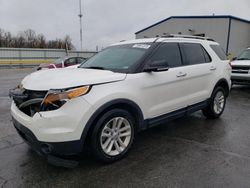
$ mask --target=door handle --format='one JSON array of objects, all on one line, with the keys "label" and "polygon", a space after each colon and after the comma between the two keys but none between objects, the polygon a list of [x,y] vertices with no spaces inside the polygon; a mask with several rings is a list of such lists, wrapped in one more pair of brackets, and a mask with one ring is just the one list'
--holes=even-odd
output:
[{"label": "door handle", "polygon": [[184,77],[188,74],[186,73],[180,72],[175,76],[180,77]]},{"label": "door handle", "polygon": [[212,66],[210,68],[211,72],[212,71],[216,70],[216,67]]}]

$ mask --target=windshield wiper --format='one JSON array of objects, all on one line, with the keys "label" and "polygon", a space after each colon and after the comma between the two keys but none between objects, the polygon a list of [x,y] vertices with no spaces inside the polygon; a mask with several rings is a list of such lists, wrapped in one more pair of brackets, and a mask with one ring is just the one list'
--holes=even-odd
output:
[{"label": "windshield wiper", "polygon": [[82,67],[80,68],[88,69],[92,69],[105,70],[105,68],[103,67],[93,66],[89,66],[91,67]]}]

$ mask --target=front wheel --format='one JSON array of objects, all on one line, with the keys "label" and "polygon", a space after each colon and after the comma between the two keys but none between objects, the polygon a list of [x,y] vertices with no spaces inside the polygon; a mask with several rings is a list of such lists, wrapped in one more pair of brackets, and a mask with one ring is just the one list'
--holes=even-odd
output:
[{"label": "front wheel", "polygon": [[214,119],[219,118],[222,114],[224,110],[226,103],[226,96],[224,88],[220,87],[217,87],[213,92],[211,98],[210,98],[208,106],[204,109],[202,111],[205,116],[210,119]]},{"label": "front wheel", "polygon": [[91,145],[92,151],[96,158],[104,162],[110,163],[120,159],[125,156],[131,147],[134,139],[134,119],[129,112],[121,109],[114,109],[104,114],[98,121],[92,133],[91,140]]}]

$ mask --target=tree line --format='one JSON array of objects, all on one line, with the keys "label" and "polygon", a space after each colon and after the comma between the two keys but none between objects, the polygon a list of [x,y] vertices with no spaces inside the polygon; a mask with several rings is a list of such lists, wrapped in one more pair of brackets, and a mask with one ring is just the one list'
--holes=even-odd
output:
[{"label": "tree line", "polygon": [[0,47],[15,48],[40,48],[59,49],[66,49],[71,50],[75,49],[74,44],[73,46],[72,41],[71,36],[67,35],[62,39],[58,38],[54,40],[47,40],[45,36],[42,34],[36,34],[35,30],[30,29],[24,30],[26,31],[21,31],[16,35],[11,34],[9,31],[4,31],[4,30],[0,28]]}]

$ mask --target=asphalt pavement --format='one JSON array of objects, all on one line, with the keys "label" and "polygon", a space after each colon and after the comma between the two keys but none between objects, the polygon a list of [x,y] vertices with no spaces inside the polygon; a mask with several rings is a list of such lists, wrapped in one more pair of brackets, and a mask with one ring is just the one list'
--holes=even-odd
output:
[{"label": "asphalt pavement", "polygon": [[11,122],[10,109],[11,101],[8,96],[8,90],[16,86],[24,76],[33,71],[32,69],[8,69],[0,70],[0,187],[85,187],[163,187],[190,187],[194,188],[206,187],[233,188],[250,187],[250,87],[244,86],[235,86],[232,90],[227,102],[225,111],[221,118],[217,120],[208,120],[199,112],[187,117],[176,120],[145,131],[137,135],[134,146],[127,157],[120,161],[109,165],[103,165],[96,161],[88,154],[84,155],[80,161],[80,165],[76,168],[72,169],[59,168],[48,164],[46,160],[40,157],[28,147],[17,134]]}]

